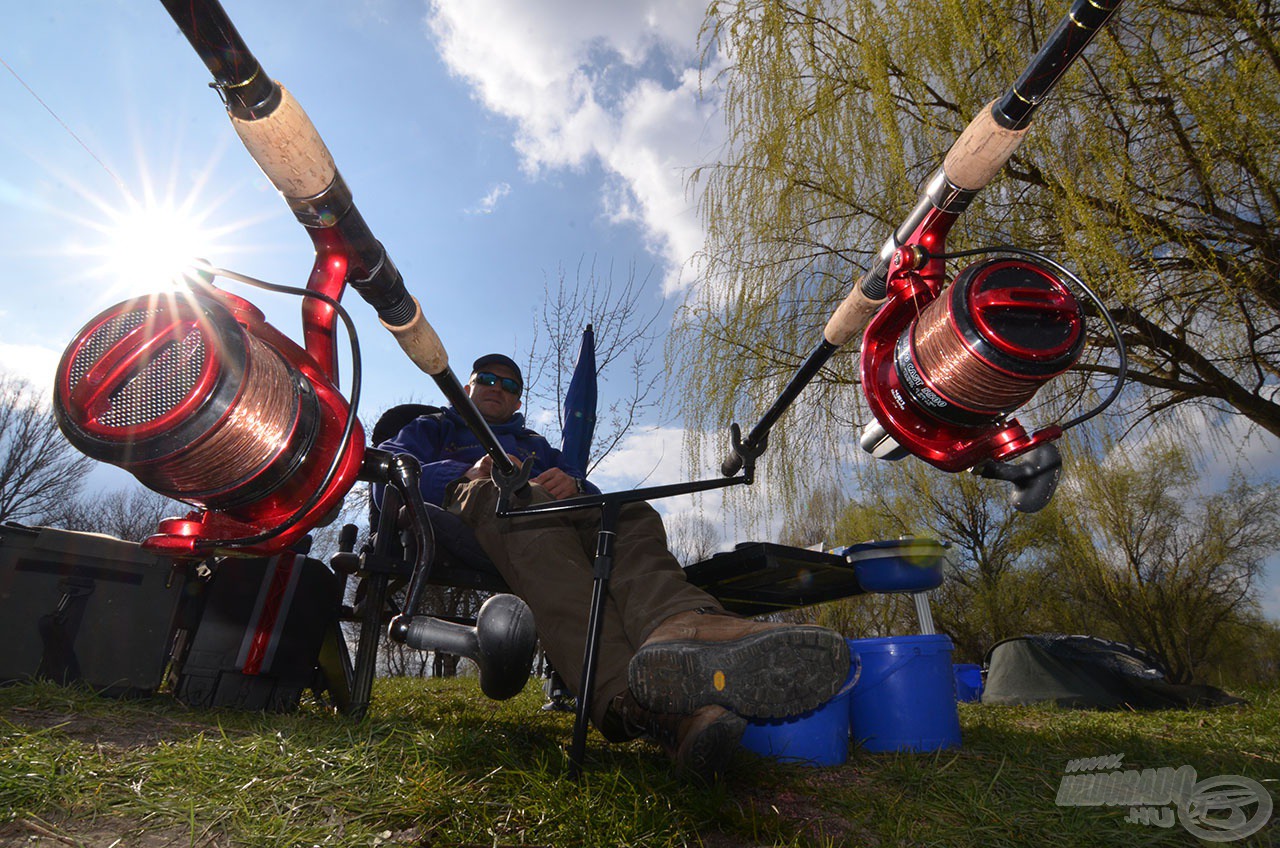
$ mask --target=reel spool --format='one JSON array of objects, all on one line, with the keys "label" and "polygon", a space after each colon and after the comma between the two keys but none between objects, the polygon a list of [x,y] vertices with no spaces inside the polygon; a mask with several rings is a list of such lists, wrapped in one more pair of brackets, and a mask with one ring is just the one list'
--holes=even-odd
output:
[{"label": "reel spool", "polygon": [[[953,472],[1010,459],[1059,438],[1065,428],[1053,425],[1030,435],[1011,415],[1053,378],[1070,369],[1079,358],[1085,341],[1084,315],[1080,303],[1060,277],[1043,264],[1023,258],[994,258],[967,266],[944,292],[915,269],[929,261],[917,248],[904,247],[894,257],[886,303],[868,325],[864,336],[861,360],[861,381],[876,422],[863,430],[862,447],[880,458],[897,459],[910,453],[943,470]],[[1056,448],[1048,461],[1056,471]]]},{"label": "reel spool", "polygon": [[194,292],[143,296],[113,306],[92,319],[69,344],[58,366],[54,395],[54,414],[67,439],[89,457],[126,469],[148,488],[204,511],[166,520],[144,546],[170,556],[204,555],[220,547],[238,548],[260,555],[285,550],[337,506],[354,481],[363,457],[364,439],[357,421],[345,445],[342,437],[350,411],[346,400],[312,358],[301,348],[265,321],[263,314],[247,301],[206,285]]},{"label": "reel spool", "polygon": [[1022,260],[993,260],[964,268],[944,296],[932,301],[896,340],[893,368],[904,390],[918,409],[942,422],[959,426],[986,427],[1025,404],[1047,380],[1068,370],[1078,359],[1084,340],[1082,311],[1071,292],[1046,270]]}]

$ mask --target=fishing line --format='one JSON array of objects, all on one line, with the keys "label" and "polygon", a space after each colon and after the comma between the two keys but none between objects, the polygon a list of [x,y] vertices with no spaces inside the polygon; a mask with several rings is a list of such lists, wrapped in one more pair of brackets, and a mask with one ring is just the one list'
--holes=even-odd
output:
[{"label": "fishing line", "polygon": [[0,62],[5,68],[83,149],[100,165],[128,197],[132,198],[132,194],[126,185],[105,163],[68,125],[13,68],[0,56]]}]

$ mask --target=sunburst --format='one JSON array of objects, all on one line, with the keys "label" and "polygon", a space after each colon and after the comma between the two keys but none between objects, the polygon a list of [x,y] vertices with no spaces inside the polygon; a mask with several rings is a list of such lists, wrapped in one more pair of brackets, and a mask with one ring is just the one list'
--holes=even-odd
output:
[{"label": "sunburst", "polygon": [[136,189],[115,178],[116,192],[91,189],[86,183],[68,180],[83,204],[79,210],[56,209],[78,234],[63,245],[64,252],[83,260],[80,277],[94,287],[96,302],[112,302],[126,297],[178,288],[183,273],[198,259],[224,265],[227,255],[250,249],[243,239],[272,214],[263,209],[247,216],[235,209],[243,206],[241,195],[249,179],[222,186],[222,191],[210,191],[226,146],[221,143],[204,155],[197,167],[183,166],[181,150],[173,152],[168,166],[155,166],[154,152],[138,147],[136,177],[130,181]]},{"label": "sunburst", "polygon": [[93,202],[101,214],[100,220],[90,224],[96,235],[95,244],[86,245],[86,255],[96,261],[92,272],[104,278],[112,295],[127,295],[172,289],[178,285],[182,275],[197,259],[217,259],[233,247],[228,241],[251,223],[226,214],[227,197],[206,198],[209,167],[200,171],[185,185],[172,171],[161,190],[149,172],[143,168],[141,197],[125,190],[119,202],[109,205],[97,199]]}]

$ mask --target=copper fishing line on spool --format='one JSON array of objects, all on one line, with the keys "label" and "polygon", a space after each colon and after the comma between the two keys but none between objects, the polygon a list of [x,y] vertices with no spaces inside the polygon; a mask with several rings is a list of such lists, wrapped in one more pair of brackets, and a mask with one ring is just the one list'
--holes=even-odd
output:
[{"label": "copper fishing line on spool", "polygon": [[[55,379],[53,412],[67,440],[87,455],[125,470],[150,489],[205,510],[164,520],[145,544],[174,556],[202,555],[212,549],[258,547],[264,553],[281,550],[305,533],[307,521],[325,517],[359,474],[364,445],[357,415],[360,359],[352,321],[336,299],[322,293],[271,284],[218,269],[188,279],[189,292],[146,294],[112,306],[90,319],[64,351]],[[215,273],[263,288],[298,294],[326,303],[344,324],[351,342],[353,376],[350,403],[306,350],[272,327],[252,303],[211,285]]]},{"label": "copper fishing line on spool", "polygon": [[205,438],[177,456],[167,459],[149,471],[147,485],[184,500],[216,499],[216,495],[258,475],[287,450],[298,419],[299,397],[289,370],[276,352],[253,336],[246,335],[248,354],[243,392],[221,425]]},{"label": "copper fishing line on spool", "polygon": [[998,370],[981,359],[966,345],[952,321],[947,297],[940,297],[929,303],[917,318],[912,336],[912,350],[921,375],[938,395],[961,407],[977,412],[1000,414],[1018,408],[1033,397],[1045,380],[1008,374]]}]

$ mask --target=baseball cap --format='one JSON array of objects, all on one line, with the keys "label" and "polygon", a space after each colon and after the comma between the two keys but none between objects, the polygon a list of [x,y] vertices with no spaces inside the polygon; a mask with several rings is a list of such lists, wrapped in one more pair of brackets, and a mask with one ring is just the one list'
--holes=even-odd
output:
[{"label": "baseball cap", "polygon": [[487,366],[496,364],[504,366],[512,372],[519,383],[523,386],[523,379],[521,370],[514,360],[504,354],[496,353],[490,353],[479,357],[472,365],[472,374],[482,370]]}]

